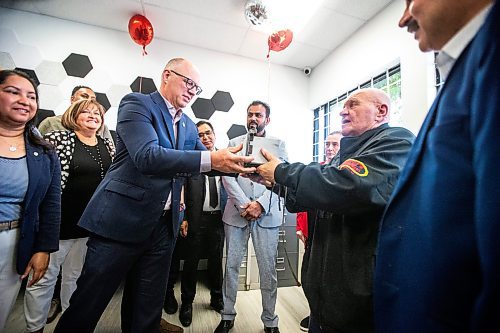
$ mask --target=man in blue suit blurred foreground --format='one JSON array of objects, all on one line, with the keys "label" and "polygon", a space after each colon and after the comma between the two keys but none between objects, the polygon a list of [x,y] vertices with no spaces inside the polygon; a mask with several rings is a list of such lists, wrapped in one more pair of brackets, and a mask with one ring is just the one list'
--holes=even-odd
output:
[{"label": "man in blue suit blurred foreground", "polygon": [[486,0],[407,0],[407,6],[399,23],[415,36],[422,51],[440,50],[436,63],[445,82],[427,116],[382,220],[375,274],[374,295],[376,330],[381,333],[404,332],[500,332],[500,241],[500,173],[495,169],[500,163],[500,5],[498,1]]},{"label": "man in blue suit blurred foreground", "polygon": [[194,96],[201,93],[199,71],[190,61],[180,58],[169,60],[162,74],[160,90],[150,94],[131,93],[123,98],[118,109],[116,156],[109,170],[93,196],[78,224],[91,232],[85,263],[69,306],[58,323],[55,332],[93,332],[104,310],[123,279],[125,280],[121,312],[121,332],[147,333],[158,332],[170,263],[181,220],[180,204],[181,190],[186,177],[213,170],[224,172],[253,172],[256,168],[245,168],[242,164],[250,162],[252,158],[236,155],[242,146],[208,152],[198,137],[198,131],[193,121],[182,112]]}]

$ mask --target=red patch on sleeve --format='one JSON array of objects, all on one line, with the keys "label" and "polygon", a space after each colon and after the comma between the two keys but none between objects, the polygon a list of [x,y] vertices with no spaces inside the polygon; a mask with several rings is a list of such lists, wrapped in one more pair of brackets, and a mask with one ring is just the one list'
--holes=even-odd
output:
[{"label": "red patch on sleeve", "polygon": [[339,166],[340,171],[341,170],[346,169],[350,171],[352,173],[361,177],[365,177],[367,176],[369,172],[365,164],[357,160],[353,159],[349,159],[345,161]]}]

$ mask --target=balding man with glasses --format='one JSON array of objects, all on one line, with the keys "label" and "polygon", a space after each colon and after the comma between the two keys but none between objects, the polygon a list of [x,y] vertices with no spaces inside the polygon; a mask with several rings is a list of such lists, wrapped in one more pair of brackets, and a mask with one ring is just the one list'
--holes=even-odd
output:
[{"label": "balding man with glasses", "polygon": [[214,151],[208,151],[198,138],[198,131],[192,120],[183,113],[182,109],[187,106],[194,96],[201,93],[199,71],[189,60],[176,58],[169,61],[162,73],[160,90],[147,95],[135,93],[128,94],[121,101],[118,112],[117,131],[118,136],[116,157],[109,170],[90,201],[78,225],[90,232],[87,255],[77,288],[71,299],[69,307],[62,316],[54,332],[93,332],[103,312],[123,279],[125,282],[121,311],[121,332],[158,332],[170,263],[182,216],[180,209],[181,189],[187,177],[214,170],[222,172],[255,172],[254,168],[242,167],[252,159],[235,154],[242,146]]}]

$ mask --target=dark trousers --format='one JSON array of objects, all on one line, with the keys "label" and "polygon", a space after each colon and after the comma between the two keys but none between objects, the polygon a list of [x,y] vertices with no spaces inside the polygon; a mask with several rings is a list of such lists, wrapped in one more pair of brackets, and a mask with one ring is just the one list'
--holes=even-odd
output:
[{"label": "dark trousers", "polygon": [[181,299],[184,304],[192,303],[196,293],[197,273],[199,260],[203,258],[208,258],[207,270],[209,287],[212,299],[222,299],[222,284],[223,278],[222,261],[224,241],[224,231],[221,213],[212,215],[202,215],[200,226],[192,229],[188,229],[188,236],[185,238],[179,237],[179,241],[176,246],[169,277],[168,286],[168,292],[172,292],[179,273],[180,258],[184,258],[183,271],[181,277]]},{"label": "dark trousers", "polygon": [[161,218],[150,237],[141,243],[123,243],[93,235],[89,238],[86,257],[81,276],[77,282],[77,287],[70,300],[70,306],[62,315],[54,332],[59,333],[88,333],[93,332],[101,316],[121,282],[125,278],[125,283],[121,311],[121,320],[122,332],[147,333],[158,332],[172,252],[175,245],[175,238],[172,234],[171,213]]}]

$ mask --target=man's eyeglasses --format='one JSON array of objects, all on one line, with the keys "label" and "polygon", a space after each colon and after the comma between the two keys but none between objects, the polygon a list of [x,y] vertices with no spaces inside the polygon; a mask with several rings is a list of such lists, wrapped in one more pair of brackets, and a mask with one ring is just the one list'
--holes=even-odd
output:
[{"label": "man's eyeglasses", "polygon": [[199,132],[199,135],[198,133],[199,138],[201,138],[205,136],[209,136],[213,134],[214,133],[210,130],[208,130],[204,132]]},{"label": "man's eyeglasses", "polygon": [[190,90],[194,88],[197,96],[198,95],[201,94],[202,90],[202,88],[197,85],[193,80],[181,74],[176,72],[177,71],[169,70],[173,73],[183,78],[187,88]]}]

